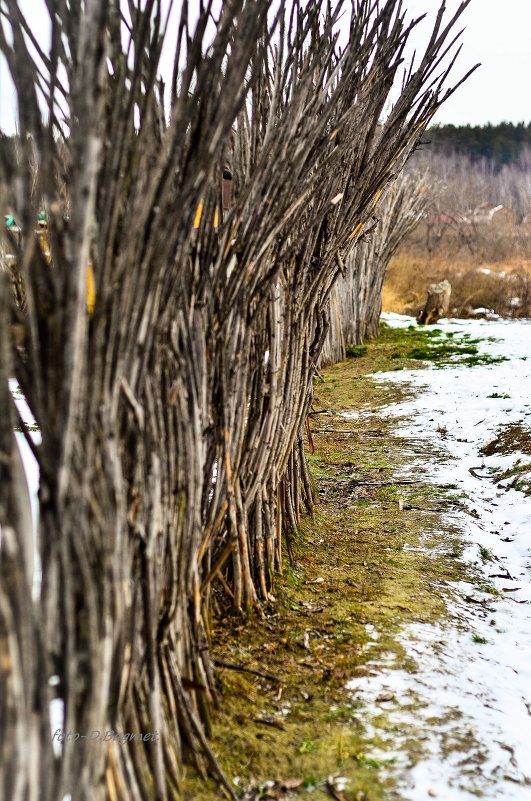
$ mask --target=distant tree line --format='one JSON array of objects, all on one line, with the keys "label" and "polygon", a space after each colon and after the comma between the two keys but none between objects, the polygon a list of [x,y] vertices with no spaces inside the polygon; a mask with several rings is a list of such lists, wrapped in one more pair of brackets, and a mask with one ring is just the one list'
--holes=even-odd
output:
[{"label": "distant tree line", "polygon": [[432,125],[424,134],[422,142],[423,146],[447,155],[454,153],[466,155],[473,161],[486,159],[493,162],[499,167],[504,165],[518,163],[525,149],[531,145],[531,122],[527,126],[522,122],[515,124],[508,122],[503,122],[498,125],[487,124],[483,126]]}]

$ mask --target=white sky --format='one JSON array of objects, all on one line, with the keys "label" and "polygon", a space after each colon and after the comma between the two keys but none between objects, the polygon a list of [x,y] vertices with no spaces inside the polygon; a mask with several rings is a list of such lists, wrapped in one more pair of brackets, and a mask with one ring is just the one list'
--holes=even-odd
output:
[{"label": "white sky", "polygon": [[[463,48],[454,72],[457,79],[475,64],[481,62],[481,66],[435,116],[435,121],[441,123],[481,125],[490,122],[494,124],[504,121],[530,123],[531,116],[531,0],[473,0],[458,22],[458,28],[466,28],[462,36]],[[432,19],[440,5],[439,0],[404,0],[404,4],[411,16],[418,17],[427,11]],[[448,14],[458,8],[459,0],[446,0]],[[425,21],[415,37],[423,41],[428,34]]]},{"label": "white sky", "polygon": [[[442,123],[467,124],[531,121],[531,92],[529,88],[531,81],[531,0],[473,0],[461,18],[459,28],[467,27],[462,37],[463,49],[454,73],[455,81],[470,67],[479,61],[483,65],[438,112],[435,121]],[[421,23],[411,40],[419,52],[428,37],[430,24],[440,5],[440,0],[404,0],[404,6],[411,17],[417,17],[428,11],[428,20]],[[0,60],[0,127],[7,132],[14,131],[14,95],[8,79],[6,67]],[[40,8],[43,0],[19,0],[43,39],[49,36]],[[459,0],[446,0],[448,15],[459,6]]]}]

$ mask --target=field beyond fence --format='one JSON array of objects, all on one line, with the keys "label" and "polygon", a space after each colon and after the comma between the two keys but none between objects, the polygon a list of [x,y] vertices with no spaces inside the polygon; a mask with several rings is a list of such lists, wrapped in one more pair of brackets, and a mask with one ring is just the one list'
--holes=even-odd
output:
[{"label": "field beyond fence", "polygon": [[466,317],[495,314],[508,318],[531,317],[531,257],[520,254],[509,255],[501,260],[486,259],[479,255],[452,252],[431,254],[422,251],[408,239],[389,264],[383,291],[382,310],[416,316],[425,303],[427,289],[430,284],[448,280],[452,288],[450,310],[451,316]]}]

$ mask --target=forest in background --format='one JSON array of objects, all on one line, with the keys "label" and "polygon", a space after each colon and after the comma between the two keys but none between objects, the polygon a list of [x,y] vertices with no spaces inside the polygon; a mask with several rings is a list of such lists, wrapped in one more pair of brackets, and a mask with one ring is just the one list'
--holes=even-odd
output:
[{"label": "forest in background", "polygon": [[472,161],[486,159],[498,165],[518,163],[525,148],[531,146],[531,124],[506,122],[495,125],[489,123],[482,126],[473,126],[469,125],[457,126],[450,124],[430,126],[423,138],[423,144],[429,147],[432,151],[446,155],[457,153],[468,156]]}]

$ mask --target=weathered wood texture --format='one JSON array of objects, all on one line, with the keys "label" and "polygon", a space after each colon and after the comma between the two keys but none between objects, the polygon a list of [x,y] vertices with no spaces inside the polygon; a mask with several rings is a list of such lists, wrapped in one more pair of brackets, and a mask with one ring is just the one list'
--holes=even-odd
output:
[{"label": "weathered wood texture", "polygon": [[331,292],[329,309],[330,327],[321,356],[321,365],[329,364],[346,359],[346,345],[361,345],[365,340],[379,336],[379,322],[382,305],[382,289],[388,265],[404,237],[418,224],[429,204],[431,196],[427,174],[400,173],[385,190],[374,211],[375,219],[374,227],[354,249],[346,261],[344,273],[336,282]]},{"label": "weathered wood texture", "polygon": [[[12,29],[15,49],[0,39],[19,97],[19,163],[3,157],[4,201],[23,232],[15,255],[24,286],[25,310],[10,299],[11,328],[4,323],[3,346],[41,432],[42,442],[35,450],[40,469],[39,534],[42,577],[41,595],[33,605],[24,575],[20,530],[2,537],[0,559],[21,581],[3,580],[0,609],[2,664],[9,665],[0,696],[4,741],[13,744],[0,753],[1,794],[11,799],[144,801],[179,796],[183,758],[216,773],[230,796],[234,795],[207,741],[210,710],[218,701],[208,643],[208,613],[213,596],[239,610],[270,599],[272,572],[279,570],[302,504],[311,509],[315,498],[302,447],[303,424],[311,404],[313,378],[326,334],[329,294],[345,260],[370,221],[374,202],[445,96],[446,70],[433,85],[433,73],[450,31],[439,18],[425,54],[404,79],[401,95],[382,127],[379,122],[409,34],[398,0],[353,2],[349,45],[339,55],[335,26],[342,7],[312,0],[303,6],[280,3],[275,23],[268,21],[269,3],[225,2],[210,34],[210,6],[200,6],[196,27],[190,28],[187,2],[181,3],[173,75],[166,92],[156,74],[166,26],[158,0],[122,2],[94,0],[48,3],[52,29],[51,56],[28,49],[29,28],[15,0],[1,8]],[[52,691],[64,704],[66,732],[158,732],[154,740],[123,743],[65,739],[58,760],[51,753],[48,707]],[[34,235],[35,218],[44,204],[48,213],[47,248]],[[223,208],[223,174],[228,162],[233,172],[232,204]],[[4,405],[10,368],[6,355],[0,377]],[[49,105],[44,119],[36,97],[39,85]],[[9,452],[9,427],[3,418],[2,454]],[[16,325],[23,333],[17,342],[9,338]]]},{"label": "weathered wood texture", "polygon": [[425,306],[419,313],[417,319],[420,324],[427,324],[434,323],[439,319],[447,315],[450,306],[451,292],[451,285],[449,281],[445,280],[438,283],[430,285],[427,291],[427,298]]}]

